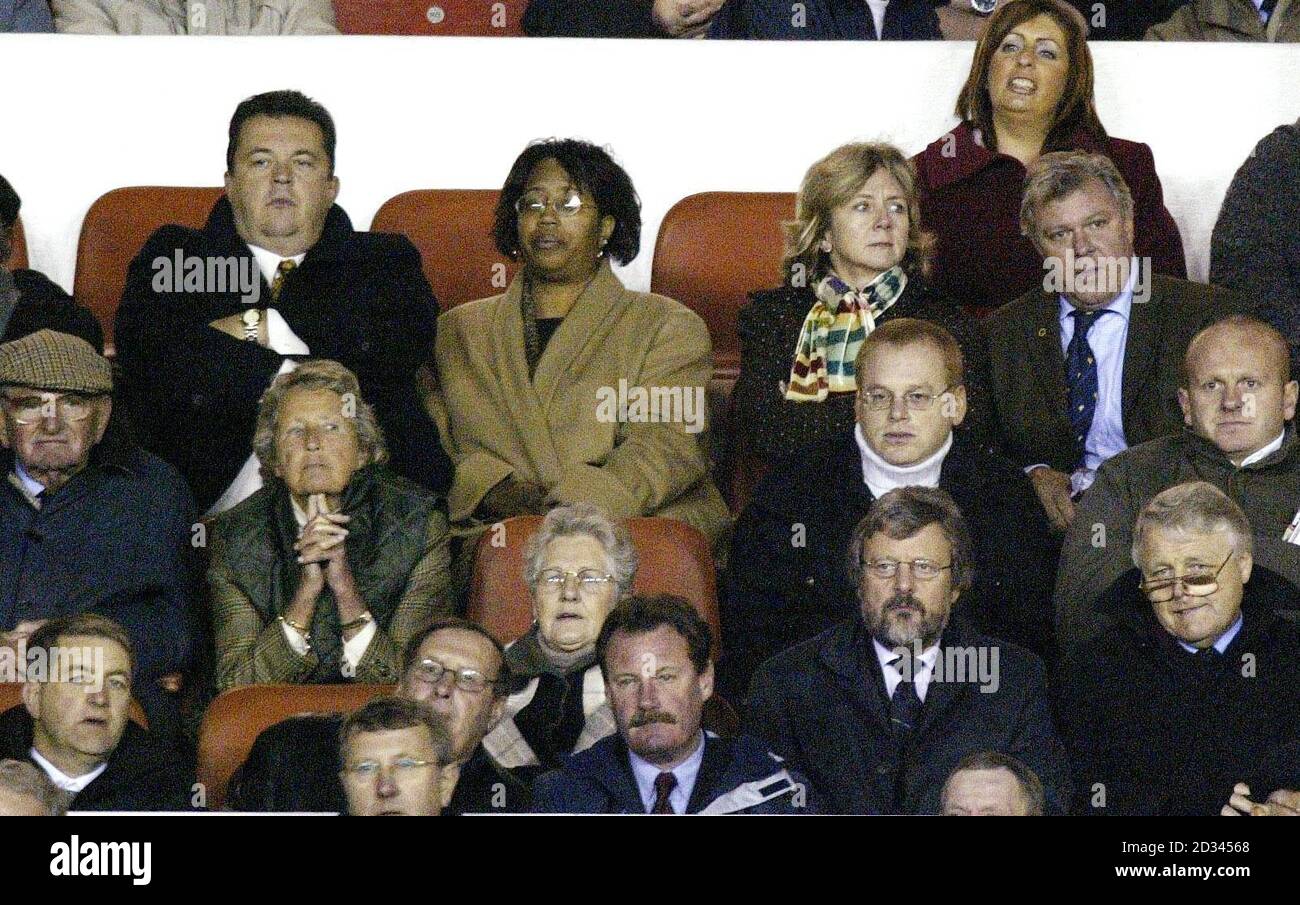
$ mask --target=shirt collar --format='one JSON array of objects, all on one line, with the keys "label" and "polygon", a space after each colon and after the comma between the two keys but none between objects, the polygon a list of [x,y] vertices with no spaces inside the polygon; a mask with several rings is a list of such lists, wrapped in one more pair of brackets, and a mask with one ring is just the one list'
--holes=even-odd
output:
[{"label": "shirt collar", "polygon": [[39,496],[46,489],[44,485],[34,479],[23,466],[20,460],[15,455],[14,462],[14,471],[19,480],[27,491],[34,497]]},{"label": "shirt collar", "polygon": [[[1130,317],[1134,290],[1138,274],[1137,261],[1133,259],[1130,268],[1130,273],[1124,289],[1109,303],[1100,310],[1105,311],[1112,311],[1121,315],[1127,324]],[[1076,307],[1063,295],[1059,295],[1059,317],[1062,324],[1067,323]]]},{"label": "shirt collar", "polygon": [[661,772],[671,772],[678,780],[670,799],[678,796],[683,802],[688,803],[702,763],[706,744],[705,736],[702,730],[697,730],[698,742],[694,752],[684,761],[670,771],[665,771],[645,760],[628,748],[629,760],[642,800],[654,802],[654,782]]},{"label": "shirt collar", "polygon": [[1277,451],[1281,447],[1286,435],[1285,427],[1282,432],[1271,442],[1255,452],[1246,457],[1237,467],[1241,468],[1262,460]]},{"label": "shirt collar", "polygon": [[[1220,654],[1224,654],[1228,647],[1239,633],[1243,624],[1244,616],[1240,613],[1235,621],[1216,641],[1212,647]],[[1197,648],[1179,639],[1179,644],[1190,653],[1197,653]]]},{"label": "shirt collar", "polygon": [[102,763],[92,771],[79,777],[71,777],[64,773],[32,747],[29,753],[34,762],[44,770],[54,784],[62,790],[78,794],[102,774],[107,769],[107,762]]},{"label": "shirt collar", "polygon": [[[900,657],[896,649],[887,648],[877,639],[872,636],[872,644],[882,669],[890,670],[902,676],[894,662]],[[921,667],[914,670],[915,675],[925,671],[932,670],[937,660],[940,643],[936,643],[925,649],[916,658]]]},{"label": "shirt collar", "polygon": [[303,253],[289,258],[285,258],[267,249],[250,244],[249,247],[255,259],[262,274],[269,284],[273,282],[280,263],[284,260],[291,260],[296,264],[301,264],[306,255]]}]

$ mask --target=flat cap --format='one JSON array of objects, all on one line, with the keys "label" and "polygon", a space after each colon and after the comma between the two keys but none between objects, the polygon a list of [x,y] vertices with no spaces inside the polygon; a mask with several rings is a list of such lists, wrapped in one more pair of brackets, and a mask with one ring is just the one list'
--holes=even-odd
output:
[{"label": "flat cap", "polygon": [[43,329],[18,340],[0,345],[0,385],[20,386],[48,391],[80,393],[90,395],[111,393],[113,387],[111,364],[84,340],[69,334]]}]

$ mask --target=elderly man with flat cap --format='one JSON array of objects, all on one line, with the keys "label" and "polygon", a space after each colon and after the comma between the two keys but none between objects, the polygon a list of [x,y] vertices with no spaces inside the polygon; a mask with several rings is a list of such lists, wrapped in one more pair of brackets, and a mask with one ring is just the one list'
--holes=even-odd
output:
[{"label": "elderly man with flat cap", "polygon": [[11,647],[18,656],[4,658],[8,662],[22,661],[28,636],[49,619],[93,610],[124,625],[137,649],[136,694],[155,729],[167,731],[176,715],[157,679],[188,666],[192,644],[192,584],[189,566],[193,500],[175,468],[125,442],[111,419],[113,381],[110,363],[82,339],[48,329],[0,346],[0,484],[0,648]]}]

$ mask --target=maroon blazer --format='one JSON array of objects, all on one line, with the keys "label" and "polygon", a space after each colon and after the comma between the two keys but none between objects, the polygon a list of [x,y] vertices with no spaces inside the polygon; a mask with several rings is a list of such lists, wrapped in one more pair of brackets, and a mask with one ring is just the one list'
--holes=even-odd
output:
[{"label": "maroon blazer", "polygon": [[[1042,286],[1042,259],[1028,238],[1021,236],[1019,218],[1026,168],[1014,157],[990,151],[975,142],[973,126],[964,123],[913,158],[918,171],[923,226],[937,236],[932,282],[936,288],[978,315]],[[1134,199],[1135,254],[1152,258],[1154,272],[1186,280],[1187,268],[1180,233],[1163,200],[1163,193],[1149,146],[1112,137],[1103,145],[1081,129],[1068,146],[1109,156],[1126,180]]]}]

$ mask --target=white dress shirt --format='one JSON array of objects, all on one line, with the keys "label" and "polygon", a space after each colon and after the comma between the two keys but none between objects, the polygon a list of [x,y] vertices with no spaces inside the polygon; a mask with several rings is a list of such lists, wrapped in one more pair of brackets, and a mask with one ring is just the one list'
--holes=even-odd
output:
[{"label": "white dress shirt", "polygon": [[1285,427],[1282,432],[1271,442],[1245,458],[1238,467],[1238,469],[1262,460],[1278,450],[1281,446],[1285,437]]},{"label": "white dress shirt", "polygon": [[[937,643],[922,651],[917,660],[912,679],[919,700],[924,702],[937,660],[939,645]],[[886,685],[887,697],[892,698],[897,687],[903,679],[902,673],[893,662],[899,656],[896,651],[886,647],[873,637],[873,646],[880,664]]]},{"label": "white dress shirt", "polygon": [[629,760],[646,813],[650,812],[656,800],[655,781],[661,772],[672,772],[678,781],[667,799],[675,814],[685,814],[702,762],[706,743],[704,733],[699,731],[697,747],[690,757],[670,771],[664,771],[659,767],[646,761],[633,752],[629,750]]},{"label": "white dress shirt", "polygon": [[29,753],[33,761],[43,769],[53,783],[60,789],[77,795],[107,769],[107,762],[101,764],[90,772],[78,777],[70,777],[45,758],[33,746]]},{"label": "white dress shirt", "polygon": [[883,37],[884,20],[889,0],[865,0],[870,9],[874,22],[877,38]]},{"label": "white dress shirt", "polygon": [[[255,453],[250,453],[234,480],[206,513],[204,517],[212,517],[238,504],[261,488],[260,464]],[[310,354],[310,349],[304,341],[294,333],[280,313],[275,308],[267,308],[266,319],[269,348],[285,356]],[[261,247],[249,245],[262,274],[268,283],[272,283],[283,260],[291,260],[298,264],[305,258],[304,254],[285,259]],[[293,358],[285,358],[276,376],[293,371],[297,365]]]}]

